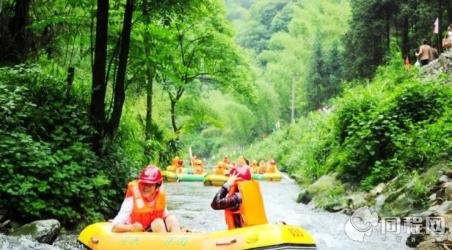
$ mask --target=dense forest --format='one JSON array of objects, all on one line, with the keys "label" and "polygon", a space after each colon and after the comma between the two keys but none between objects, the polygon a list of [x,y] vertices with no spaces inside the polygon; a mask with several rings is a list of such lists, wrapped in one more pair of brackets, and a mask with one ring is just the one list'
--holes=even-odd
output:
[{"label": "dense forest", "polygon": [[[452,19],[452,1],[405,0],[401,1],[353,0],[189,0],[185,1],[123,0],[72,1],[52,0],[6,0],[0,2],[0,153],[0,209],[10,211],[9,217],[24,221],[47,217],[57,218],[67,226],[109,218],[115,213],[122,199],[125,185],[145,164],[154,163],[164,169],[177,154],[187,159],[189,150],[212,164],[225,155],[235,158],[243,154],[254,159],[276,159],[281,167],[303,185],[311,184],[325,174],[336,173],[344,184],[328,191],[333,200],[351,185],[354,189],[370,190],[373,186],[401,175],[420,179],[416,196],[425,198],[429,185],[418,176],[431,167],[446,168],[451,156],[451,84],[447,75],[425,82],[415,67],[408,69],[402,64],[406,58],[415,61],[414,51],[426,38],[442,52],[441,41]],[[433,33],[435,19],[439,20],[438,34]]]}]

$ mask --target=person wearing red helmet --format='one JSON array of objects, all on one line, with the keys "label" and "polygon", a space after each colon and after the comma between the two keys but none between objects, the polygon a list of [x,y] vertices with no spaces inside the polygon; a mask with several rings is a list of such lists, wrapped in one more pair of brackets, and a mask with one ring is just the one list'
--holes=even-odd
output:
[{"label": "person wearing red helmet", "polygon": [[139,232],[151,230],[153,232],[180,232],[181,230],[178,222],[175,216],[169,215],[166,206],[166,195],[161,187],[163,178],[159,168],[155,166],[151,165],[144,168],[140,175],[139,180],[129,182],[126,197],[122,204],[118,215],[113,219],[112,226],[112,232]]},{"label": "person wearing red helmet", "polygon": [[231,229],[268,223],[263,205],[263,201],[258,181],[251,180],[251,173],[248,166],[237,165],[230,170],[228,180],[220,189],[215,196],[211,204],[211,207],[216,210],[224,210],[226,223],[229,229]]},{"label": "person wearing red helmet", "polygon": [[179,159],[177,163],[176,174],[182,174],[184,170],[183,171],[183,167],[184,163],[183,160]]}]

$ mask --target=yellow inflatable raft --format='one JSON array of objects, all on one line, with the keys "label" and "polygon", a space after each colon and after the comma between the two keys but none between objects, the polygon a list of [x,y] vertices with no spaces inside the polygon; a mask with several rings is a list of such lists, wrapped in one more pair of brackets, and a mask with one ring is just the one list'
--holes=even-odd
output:
[{"label": "yellow inflatable raft", "polygon": [[276,172],[274,173],[264,173],[263,175],[263,179],[269,181],[281,181],[282,177],[282,173],[280,172]]},{"label": "yellow inflatable raft", "polygon": [[162,171],[162,175],[164,179],[165,182],[176,182],[178,181],[178,177],[176,173],[169,171]]},{"label": "yellow inflatable raft", "polygon": [[171,250],[176,249],[190,250],[200,249],[204,250],[211,249],[296,249],[316,249],[315,242],[308,232],[301,228],[293,226],[278,224],[270,224],[254,226],[230,230],[207,233],[149,233],[145,232],[131,233],[112,233],[110,227],[110,223],[105,222],[101,223],[93,224],[84,229],[79,236],[78,240],[89,249],[96,250],[101,250],[105,249],[112,250],[144,250],[157,249],[162,250],[167,249]]},{"label": "yellow inflatable raft", "polygon": [[210,174],[206,176],[205,175],[204,181],[204,185],[209,186],[222,186],[226,181],[227,183],[228,177],[224,175],[222,175],[214,174]]}]

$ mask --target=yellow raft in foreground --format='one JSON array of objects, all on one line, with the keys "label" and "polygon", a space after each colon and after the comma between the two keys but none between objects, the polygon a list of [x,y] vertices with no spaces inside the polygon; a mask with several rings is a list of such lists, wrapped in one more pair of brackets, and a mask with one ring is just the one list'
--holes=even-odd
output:
[{"label": "yellow raft in foreground", "polygon": [[87,247],[94,250],[121,250],[125,249],[129,250],[170,249],[181,249],[185,250],[200,249],[272,249],[316,249],[315,242],[308,232],[301,228],[293,226],[278,224],[270,224],[254,226],[230,230],[207,233],[150,233],[146,232],[130,233],[112,233],[110,229],[110,224],[106,222],[93,224],[84,229],[79,236],[78,240]]}]

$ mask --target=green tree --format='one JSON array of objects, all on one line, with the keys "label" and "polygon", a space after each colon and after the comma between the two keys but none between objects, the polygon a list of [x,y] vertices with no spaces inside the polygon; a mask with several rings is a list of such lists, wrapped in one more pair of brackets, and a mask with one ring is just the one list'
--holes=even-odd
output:
[{"label": "green tree", "polygon": [[314,44],[313,51],[312,61],[310,70],[307,79],[306,90],[305,88],[307,99],[307,110],[315,110],[321,108],[323,102],[326,98],[326,93],[328,85],[329,80],[326,76],[326,68],[324,56],[322,50],[322,46],[320,30],[318,29]]},{"label": "green tree", "polygon": [[177,105],[187,90],[196,91],[196,86],[213,83],[223,89],[235,90],[239,91],[245,87],[246,89],[246,83],[240,82],[242,71],[240,57],[231,39],[231,34],[219,13],[220,10],[218,6],[206,6],[206,10],[200,10],[199,13],[188,16],[177,16],[171,20],[168,28],[170,31],[164,43],[164,47],[160,52],[166,53],[160,57],[165,59],[160,61],[157,66],[159,79],[170,100],[171,124],[173,131],[176,135],[176,141],[183,125],[177,125]]}]

